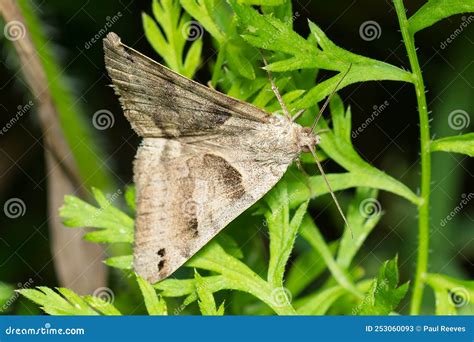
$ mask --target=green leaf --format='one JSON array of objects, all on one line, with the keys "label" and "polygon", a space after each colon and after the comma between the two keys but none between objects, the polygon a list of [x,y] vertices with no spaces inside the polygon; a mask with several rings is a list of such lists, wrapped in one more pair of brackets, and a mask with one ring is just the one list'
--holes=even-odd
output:
[{"label": "green leaf", "polygon": [[258,48],[279,52],[283,52],[291,56],[288,60],[271,63],[266,69],[276,71],[286,71],[304,68],[314,68],[341,71],[341,73],[323,82],[312,89],[294,105],[299,109],[312,107],[331,93],[345,71],[352,65],[352,69],[342,82],[340,88],[356,82],[379,80],[394,80],[412,82],[413,78],[411,74],[393,65],[355,54],[339,47],[329,40],[322,30],[313,23],[309,22],[311,33],[318,45],[314,44],[313,39],[305,39],[292,30],[287,24],[272,16],[259,14],[254,8],[239,4],[234,0],[230,2],[236,14],[242,37],[249,43]]},{"label": "green leaf", "polygon": [[196,290],[198,297],[198,304],[202,315],[210,316],[223,315],[224,313],[224,308],[223,304],[217,309],[213,294],[210,287],[208,287],[207,283],[205,278],[201,277],[197,271],[195,271],[195,280]]},{"label": "green leaf", "polygon": [[[208,0],[204,1],[190,0],[181,0],[180,2],[184,9],[202,25],[211,35],[214,38],[219,42],[225,41],[225,33],[227,26],[231,21],[231,13],[226,8],[225,2],[218,0]],[[220,23],[219,17],[222,23],[220,26]]]},{"label": "green leaf", "polygon": [[105,260],[104,263],[109,266],[112,267],[125,270],[131,270],[133,267],[133,256],[131,255],[122,255],[124,256],[119,256],[111,257]]},{"label": "green leaf", "polygon": [[[272,90],[271,85],[268,81],[267,81],[265,86],[260,90],[255,98],[252,102],[255,106],[262,108],[265,108],[271,101],[275,101],[275,95]],[[275,82],[277,87],[280,91],[283,91],[291,79],[287,78],[281,78]]]},{"label": "green leaf", "polygon": [[284,52],[293,55],[295,51],[299,51],[303,54],[311,55],[313,53],[317,53],[317,49],[295,32],[285,23],[270,15],[261,15],[256,10],[251,7],[240,4],[235,0],[231,0],[230,3],[235,13],[242,37],[252,45],[258,48],[262,48],[268,50]]},{"label": "green leaf", "polygon": [[201,56],[203,43],[202,39],[199,39],[192,43],[192,44],[185,59],[184,66],[184,70],[183,74],[186,75],[194,75],[195,71],[198,70],[201,62]]},{"label": "green leaf", "polygon": [[432,287],[435,293],[436,301],[436,315],[448,315],[457,314],[457,311],[464,308],[469,304],[474,304],[474,280],[460,280],[440,274],[428,274],[426,277],[426,283]]},{"label": "green leaf", "polygon": [[126,187],[125,198],[125,200],[128,206],[133,213],[136,211],[136,189],[135,185],[131,185]]},{"label": "green leaf", "polygon": [[[429,0],[412,16],[409,19],[409,29],[412,35],[413,34],[436,23],[437,22],[450,16],[457,14],[469,12],[474,12],[474,2],[463,0]],[[467,27],[468,23],[464,23],[462,27]]]},{"label": "green leaf", "polygon": [[129,243],[133,242],[133,231],[134,223],[132,219],[120,210],[113,206],[113,196],[109,201],[100,190],[93,188],[93,194],[100,207],[95,207],[74,196],[66,196],[64,205],[60,208],[59,213],[65,225],[71,227],[92,227],[100,229],[88,233],[83,237],[89,241],[104,243],[111,243],[124,242]]},{"label": "green leaf", "polygon": [[[342,106],[338,97],[334,97],[331,101],[331,113],[333,124],[333,129],[331,130],[325,120],[321,118],[317,127],[325,131],[321,135],[321,140],[319,145],[329,157],[350,172],[349,174],[333,175],[327,175],[330,183],[335,191],[349,187],[353,184],[358,187],[369,187],[389,191],[403,197],[416,204],[421,203],[421,199],[412,192],[407,186],[384,172],[374,167],[361,158],[352,145],[350,138],[351,125],[350,120],[351,114],[349,110],[344,113]],[[310,184],[312,192],[312,197],[327,193],[327,187],[323,179],[316,176],[310,178]],[[307,199],[311,194],[307,185],[303,184],[293,197],[293,204],[298,204]]]},{"label": "green leaf", "polygon": [[465,154],[471,157],[474,157],[474,133],[470,133],[462,135],[447,137],[443,138],[432,141],[431,146],[431,151],[440,151],[460,153]]},{"label": "green leaf", "polygon": [[[419,204],[420,200],[412,191],[387,180],[386,177],[378,177],[371,179],[368,175],[361,172],[348,172],[350,173],[330,174],[326,174],[329,182],[335,192],[346,189],[361,187],[369,187],[394,193],[410,201],[415,204]],[[285,178],[292,190],[292,194],[291,198],[290,207],[293,208],[299,205],[303,202],[311,198],[316,198],[329,193],[327,186],[322,176],[312,176],[308,178],[307,182],[302,181],[301,178],[291,174],[286,174]]]},{"label": "green leaf", "polygon": [[264,14],[271,15],[283,21],[285,21],[288,26],[293,27],[293,21],[297,19],[301,15],[296,11],[293,15],[292,6],[292,0],[284,0],[279,2],[282,3],[276,6],[268,5],[270,6],[262,6],[261,9]]},{"label": "green leaf", "polygon": [[244,56],[239,47],[234,45],[227,45],[227,54],[226,54],[229,63],[234,69],[238,71],[240,75],[251,80],[255,79],[255,72],[252,65],[245,55]]},{"label": "green leaf", "polygon": [[215,239],[223,248],[227,253],[238,259],[242,259],[244,257],[243,252],[236,240],[230,235],[224,232],[221,232],[221,233],[217,235]]},{"label": "green leaf", "polygon": [[288,304],[283,304],[275,300],[275,292],[281,288],[275,288],[265,281],[243,263],[234,257],[226,253],[221,246],[214,242],[212,242],[207,245],[190,260],[186,264],[186,266],[199,268],[215,272],[221,274],[225,279],[228,284],[230,289],[242,291],[249,293],[260,299],[273,309],[277,313],[286,315],[295,313],[294,309]]},{"label": "green leaf", "polygon": [[166,303],[162,297],[158,296],[153,286],[149,284],[146,280],[137,275],[136,278],[142,294],[144,299],[145,305],[150,316],[151,315],[167,315],[167,307]]},{"label": "green leaf", "polygon": [[433,288],[435,295],[435,315],[456,315],[457,313],[456,307],[452,300],[450,295],[448,291],[444,287],[434,284],[430,286]]},{"label": "green leaf", "polygon": [[[154,49],[163,59],[166,65],[175,71],[187,77],[192,78],[197,71],[200,64],[202,47],[202,37],[203,30],[201,25],[197,21],[192,21],[187,13],[180,14],[182,11],[179,0],[153,0],[152,7],[153,13],[155,20],[147,14],[142,15],[143,26],[146,38]],[[187,40],[194,41],[188,51],[185,57],[185,48]]]},{"label": "green leaf", "polygon": [[101,298],[92,296],[87,294],[84,298],[85,302],[95,310],[103,315],[113,316],[117,316],[121,315],[120,311],[111,303]]},{"label": "green leaf", "polygon": [[10,285],[3,282],[0,282],[0,313],[5,311],[8,310],[9,302],[9,300],[14,298],[15,295],[13,286]]},{"label": "green leaf", "polygon": [[398,271],[398,256],[393,259],[385,262],[380,269],[377,278],[373,280],[372,284],[366,296],[360,304],[353,309],[353,314],[362,315],[387,315],[394,311],[406,294],[409,284],[408,282],[398,287],[399,278]]},{"label": "green leaf", "polygon": [[324,260],[328,268],[336,281],[344,288],[357,297],[361,297],[361,293],[356,288],[344,269],[343,270],[334,259],[330,250],[319,230],[309,215],[305,215],[301,227],[300,234],[321,256]]},{"label": "green leaf", "polygon": [[[297,311],[298,315],[322,315],[326,314],[328,310],[334,303],[337,300],[344,295],[348,293],[346,289],[340,286],[335,286],[315,293],[303,298],[296,303]],[[298,303],[305,303],[301,304]]]},{"label": "green leaf", "polygon": [[30,300],[39,305],[44,312],[51,315],[97,315],[101,314],[108,315],[119,315],[120,313],[111,303],[107,302],[100,298],[90,296],[82,297],[67,288],[57,288],[58,293],[47,287],[38,287],[35,289],[24,289],[18,290],[19,293]]},{"label": "green leaf", "polygon": [[382,208],[377,199],[377,190],[368,188],[357,188],[355,195],[350,204],[347,213],[347,219],[353,233],[353,237],[349,229],[345,229],[340,245],[337,256],[337,262],[342,268],[348,269],[353,259],[358,251],[362,246],[368,236],[380,220],[382,216]]},{"label": "green leaf", "polygon": [[290,221],[288,189],[284,181],[279,183],[272,191],[265,196],[265,201],[269,208],[264,214],[267,222],[270,236],[270,257],[268,273],[268,282],[277,287],[282,287],[285,268],[291,253],[296,237],[298,231],[307,208],[308,202],[303,203],[296,211],[292,219]]},{"label": "green leaf", "polygon": [[262,88],[268,85],[268,78],[264,77],[259,77],[261,78],[257,78],[251,82],[243,82],[237,79],[232,85],[228,92],[228,95],[244,100],[247,100],[254,95],[262,91]]},{"label": "green leaf", "polygon": [[346,142],[352,145],[351,138],[351,111],[349,107],[346,112],[341,98],[336,93],[331,100],[329,106],[331,114],[333,126],[333,131],[335,136],[340,138]]},{"label": "green leaf", "polygon": [[[178,297],[187,296],[185,300],[184,306],[188,305],[194,301],[198,300],[198,295],[196,291],[196,278],[192,279],[185,279],[181,280],[175,279],[166,279],[153,285],[157,289],[161,291],[160,294],[166,297]],[[203,277],[208,291],[214,293],[226,289],[230,289],[232,287],[227,278],[221,275],[215,276]]]},{"label": "green leaf", "polygon": [[[299,101],[295,105],[298,109],[309,108],[315,105],[320,101],[333,92],[337,84],[341,81],[338,89],[341,89],[350,84],[367,81],[386,80],[412,82],[414,78],[410,73],[390,64],[355,54],[337,46],[331,41],[318,26],[309,21],[311,32],[315,37],[322,49],[317,54],[313,55],[313,64],[308,63],[308,59],[312,55],[307,55],[305,59],[300,59],[309,67],[316,67],[321,69],[334,70],[340,71],[340,73],[317,85],[312,89]],[[351,65],[350,71],[342,81],[340,80]]]},{"label": "green leaf", "polygon": [[275,6],[282,5],[287,0],[241,0],[241,3],[249,5],[256,5],[271,6]]},{"label": "green leaf", "polygon": [[[328,267],[318,251],[314,249],[310,249],[297,257],[295,261],[291,263],[291,266],[286,277],[285,287],[291,292],[294,297],[301,293],[305,288],[321,275]],[[334,255],[338,247],[337,243],[332,243],[328,246],[332,255]]]},{"label": "green leaf", "polygon": [[145,13],[142,13],[142,18],[145,35],[150,44],[154,49],[156,51],[161,55],[165,62],[168,66],[172,66],[174,63],[172,56],[168,49],[168,45],[160,29],[152,17]]}]

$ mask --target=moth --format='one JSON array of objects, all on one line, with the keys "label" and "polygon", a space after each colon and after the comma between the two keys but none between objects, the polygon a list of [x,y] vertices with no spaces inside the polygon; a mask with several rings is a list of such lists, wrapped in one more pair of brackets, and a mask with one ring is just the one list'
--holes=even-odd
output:
[{"label": "moth", "polygon": [[164,279],[174,272],[233,220],[267,193],[280,180],[287,169],[303,152],[312,152],[315,158],[314,148],[319,142],[319,136],[313,133],[313,128],[299,126],[289,115],[273,115],[247,103],[223,94],[180,75],[122,43],[118,35],[110,32],[104,40],[105,65],[126,116],[135,132],[143,138],[134,162],[134,177],[137,193],[133,264],[135,272],[151,283]]}]

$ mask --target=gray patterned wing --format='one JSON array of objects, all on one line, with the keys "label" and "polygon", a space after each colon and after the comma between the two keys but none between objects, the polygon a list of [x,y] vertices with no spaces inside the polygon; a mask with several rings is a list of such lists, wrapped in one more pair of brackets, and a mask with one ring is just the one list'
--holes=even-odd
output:
[{"label": "gray patterned wing", "polygon": [[227,122],[225,132],[233,127],[251,127],[256,123],[266,122],[270,118],[269,114],[251,105],[213,90],[178,74],[129,47],[121,43],[120,38],[114,33],[109,33],[104,40],[105,62],[108,73],[112,79],[114,88],[119,97],[126,116],[137,134],[144,137],[172,137],[206,135],[222,132],[222,125]]},{"label": "gray patterned wing", "polygon": [[229,97],[183,77],[122,44],[118,36],[111,32],[104,41],[106,66],[127,117],[135,131],[145,139],[138,150],[134,166],[134,178],[137,188],[137,213],[135,225],[134,270],[140,275],[152,283],[168,277],[229,223],[269,191],[283,175],[289,165],[300,153],[297,132],[300,128],[279,117],[274,117],[251,105]]},{"label": "gray patterned wing", "polygon": [[152,284],[169,276],[208,242],[229,223],[258,200],[275,185],[285,172],[291,160],[257,162],[252,154],[247,151],[215,148],[214,144],[187,144],[173,139],[153,138],[145,138],[138,152],[134,167],[135,181],[137,189],[137,214],[135,231],[134,266],[136,272]]}]

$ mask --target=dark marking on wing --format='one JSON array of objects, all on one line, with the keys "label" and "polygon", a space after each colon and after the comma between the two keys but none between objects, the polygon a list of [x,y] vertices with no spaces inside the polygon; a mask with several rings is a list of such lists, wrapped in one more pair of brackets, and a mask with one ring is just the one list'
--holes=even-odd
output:
[{"label": "dark marking on wing", "polygon": [[220,186],[227,190],[225,192],[230,199],[238,199],[242,197],[245,193],[245,189],[242,183],[242,176],[239,171],[223,158],[219,156],[211,154],[205,154],[204,157],[203,162],[206,169],[213,170],[216,172],[216,176],[219,182],[219,186]]},{"label": "dark marking on wing", "polygon": [[[173,83],[168,86],[159,88],[157,91],[158,95],[156,99],[156,110],[151,115],[154,123],[163,133],[165,137],[169,138],[178,137],[184,135],[188,136],[195,135],[204,135],[224,124],[232,115],[216,104],[196,101],[193,97],[188,97]],[[180,112],[192,112],[193,114],[185,120],[180,119]],[[179,126],[174,124],[179,122]]]},{"label": "dark marking on wing", "polygon": [[187,226],[189,230],[193,231],[193,237],[197,237],[199,235],[198,226],[198,222],[197,217],[191,217],[187,222]]},{"label": "dark marking on wing", "polygon": [[166,261],[164,260],[160,260],[157,266],[158,266],[158,271],[160,271],[164,268],[165,264]]},{"label": "dark marking on wing", "polygon": [[162,248],[158,250],[157,253],[158,256],[163,257],[165,256],[166,252],[165,248]]}]

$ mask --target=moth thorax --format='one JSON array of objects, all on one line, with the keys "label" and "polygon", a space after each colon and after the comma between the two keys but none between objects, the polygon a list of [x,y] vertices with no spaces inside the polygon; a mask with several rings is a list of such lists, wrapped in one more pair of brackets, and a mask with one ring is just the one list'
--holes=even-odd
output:
[{"label": "moth thorax", "polygon": [[320,136],[314,133],[313,132],[310,127],[301,127],[300,125],[300,129],[297,134],[298,144],[302,152],[309,152],[311,148],[320,143]]}]

